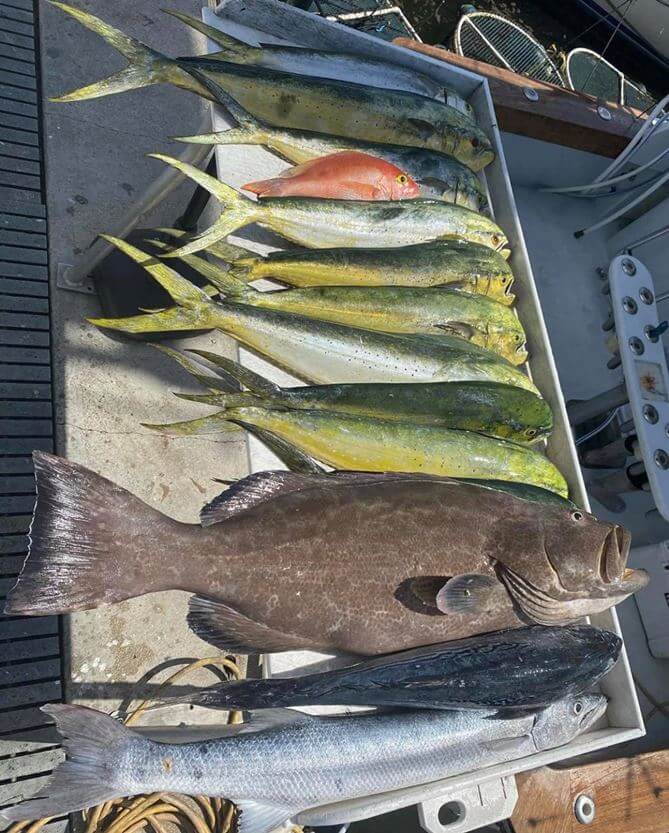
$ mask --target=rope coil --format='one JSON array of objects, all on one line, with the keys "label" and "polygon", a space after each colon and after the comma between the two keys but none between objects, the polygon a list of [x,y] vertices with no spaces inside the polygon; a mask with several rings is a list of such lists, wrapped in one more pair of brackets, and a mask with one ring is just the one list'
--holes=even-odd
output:
[{"label": "rope coil", "polygon": [[[149,794],[111,800],[81,812],[85,824],[84,833],[140,833],[145,830],[154,833],[168,833],[165,825],[175,826],[182,833],[227,833],[231,830],[236,810],[232,803],[219,797],[195,796],[190,800],[164,793]],[[156,697],[167,687],[187,675],[202,668],[220,667],[226,670],[233,679],[241,679],[243,675],[236,663],[226,656],[218,656],[199,659],[178,670],[163,681],[157,690]],[[55,817],[48,817],[33,821],[20,821],[11,826],[5,833],[37,833]],[[146,698],[122,722],[127,726],[133,726],[152,704],[152,700]],[[228,725],[242,723],[242,711],[229,711],[228,716]]]}]

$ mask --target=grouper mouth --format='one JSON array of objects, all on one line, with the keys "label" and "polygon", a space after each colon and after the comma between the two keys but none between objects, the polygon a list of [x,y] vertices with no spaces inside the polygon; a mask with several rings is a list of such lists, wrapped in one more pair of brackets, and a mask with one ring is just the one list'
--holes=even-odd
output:
[{"label": "grouper mouth", "polygon": [[[584,580],[581,588],[570,590],[561,585],[552,592],[540,588],[526,577],[507,566],[498,562],[497,567],[498,576],[505,586],[518,610],[530,621],[546,625],[559,625],[575,621],[585,616],[607,609],[648,585],[649,577],[646,571],[625,567],[631,543],[631,534],[621,526],[614,526],[604,540],[599,558],[599,575],[595,572],[590,583]],[[555,569],[556,577],[560,578],[559,570]]]}]

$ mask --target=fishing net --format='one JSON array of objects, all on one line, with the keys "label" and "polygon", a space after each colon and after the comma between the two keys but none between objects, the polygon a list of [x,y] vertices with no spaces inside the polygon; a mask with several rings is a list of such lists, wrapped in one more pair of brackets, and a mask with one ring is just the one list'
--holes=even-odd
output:
[{"label": "fishing net", "polygon": [[[82,812],[83,823],[80,827],[87,833],[172,833],[176,830],[180,833],[226,833],[233,828],[235,809],[233,804],[222,798],[203,796],[192,797],[162,793],[154,793],[109,801]],[[222,668],[234,679],[240,679],[243,675],[236,663],[226,656],[220,656],[200,659],[190,663],[171,675],[161,684],[156,693],[156,700],[166,687],[202,668]],[[13,824],[5,833],[37,833],[51,821],[51,817],[33,821],[23,821]],[[129,726],[135,725],[151,705],[152,700],[144,700],[122,721]],[[228,715],[228,724],[242,723],[242,712],[232,710]]]}]

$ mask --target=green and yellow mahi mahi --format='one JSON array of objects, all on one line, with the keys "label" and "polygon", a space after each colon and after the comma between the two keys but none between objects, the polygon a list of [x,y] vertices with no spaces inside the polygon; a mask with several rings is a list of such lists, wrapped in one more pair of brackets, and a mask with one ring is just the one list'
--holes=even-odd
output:
[{"label": "green and yellow mahi mahi", "polygon": [[220,89],[256,117],[273,125],[399,145],[430,148],[451,154],[473,170],[479,170],[495,159],[491,144],[484,132],[466,115],[442,102],[421,95],[342,81],[306,76],[259,67],[228,63],[217,58],[201,57],[171,59],[115,29],[93,15],[64,3],[54,2],[56,6],[102,37],[129,60],[129,66],[108,78],[60,97],[56,100],[73,101],[104,96],[166,81],[210,99],[217,99],[211,89]]},{"label": "green and yellow mahi mahi", "polygon": [[[305,250],[277,250],[261,256],[220,241],[207,247],[208,253],[230,264],[230,275],[248,283],[267,277],[295,287],[318,286],[410,286],[419,287],[446,286],[451,289],[485,296],[509,307],[516,298],[511,291],[514,277],[505,257],[486,246],[462,240],[454,239],[389,249],[342,248]],[[185,232],[172,229],[157,229],[179,239],[185,236]]]},{"label": "green and yellow mahi mahi", "polygon": [[260,309],[244,304],[222,304],[213,302],[206,293],[193,285],[167,266],[122,240],[107,237],[111,242],[143,266],[168,292],[178,306],[166,310],[128,318],[91,320],[97,326],[129,333],[183,331],[217,328],[306,381],[318,383],[428,381],[497,381],[537,392],[529,377],[520,369],[488,350],[451,336],[398,335],[340,325],[292,314]]},{"label": "green and yellow mahi mahi", "polygon": [[[367,417],[478,432],[520,443],[530,443],[548,437],[552,428],[552,413],[546,401],[532,392],[520,388],[494,382],[370,383],[318,385],[281,388],[265,378],[232,360],[211,352],[198,350],[189,351],[213,364],[218,376],[205,376],[203,366],[180,353],[162,345],[156,345],[210,391],[206,394],[176,394],[182,398],[224,409],[257,405],[279,409],[337,412]],[[242,385],[249,391],[237,390]]]},{"label": "green and yellow mahi mahi", "polygon": [[491,219],[461,206],[437,200],[419,199],[392,201],[335,200],[314,198],[267,198],[255,201],[244,196],[231,187],[193,166],[163,154],[149,154],[184,173],[215,196],[226,209],[214,224],[171,255],[176,256],[194,253],[224,238],[234,231],[255,222],[300,245],[310,248],[324,248],[353,246],[365,248],[390,248],[446,239],[464,239],[487,246],[496,251],[508,252],[507,238],[498,225]]},{"label": "green and yellow mahi mahi", "polygon": [[440,427],[314,410],[287,410],[268,407],[231,407],[200,419],[168,425],[149,425],[152,429],[176,436],[193,436],[224,431],[232,424],[256,427],[280,437],[316,459],[337,469],[378,472],[413,472],[443,476],[477,479],[496,479],[530,484],[567,497],[568,489],[565,480],[557,469],[544,455],[525,446],[472,432],[452,430]]}]

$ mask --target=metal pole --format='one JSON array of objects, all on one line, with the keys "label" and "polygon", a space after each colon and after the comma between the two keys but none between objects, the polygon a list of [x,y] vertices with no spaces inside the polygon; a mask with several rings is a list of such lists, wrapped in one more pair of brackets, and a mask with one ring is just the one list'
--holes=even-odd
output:
[{"label": "metal pole", "polygon": [[625,383],[623,383],[618,386],[603,392],[587,400],[567,404],[567,411],[570,424],[574,426],[595,418],[599,415],[625,404],[629,401]]},{"label": "metal pole", "polygon": [[[141,217],[161,202],[183,179],[184,175],[171,166],[164,166],[163,171],[144,192],[138,201],[130,206],[110,233],[114,236],[123,239],[137,226]],[[90,294],[94,292],[89,276],[95,268],[109,253],[114,247],[106,241],[98,238],[89,247],[81,258],[73,265],[58,263],[57,286],[62,289]],[[208,145],[193,144],[188,146],[179,159],[197,167],[212,153],[212,147]],[[204,133],[210,131],[211,119],[209,110],[207,107],[196,133]]]}]

